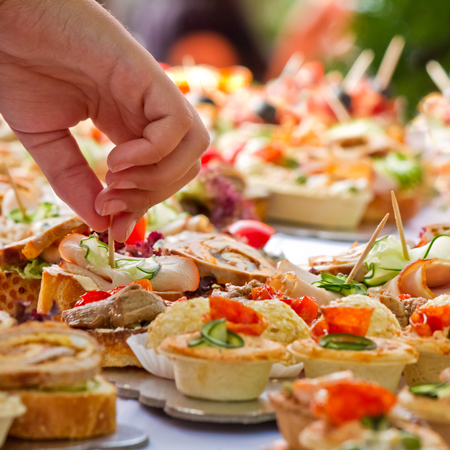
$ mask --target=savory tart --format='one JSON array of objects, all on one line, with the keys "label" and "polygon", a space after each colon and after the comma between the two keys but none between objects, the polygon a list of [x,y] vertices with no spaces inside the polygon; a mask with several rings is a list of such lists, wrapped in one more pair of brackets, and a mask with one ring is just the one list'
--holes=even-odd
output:
[{"label": "savory tart", "polygon": [[269,400],[276,413],[276,418],[278,427],[281,433],[288,444],[290,450],[306,450],[299,442],[299,434],[304,428],[315,420],[310,408],[310,404],[315,394],[321,389],[344,380],[349,380],[353,379],[352,371],[336,372],[336,373],[322,377],[313,379],[301,379],[297,380],[292,383],[285,382],[281,391],[274,392],[269,394]]},{"label": "savory tart", "polygon": [[308,450],[378,449],[397,450],[413,449],[422,450],[447,450],[448,448],[439,435],[428,429],[417,425],[405,424],[400,428],[390,423],[387,417],[394,407],[397,400],[394,394],[377,384],[364,382],[360,380],[345,380],[326,386],[315,394],[311,403],[311,411],[319,420],[308,425],[300,434],[299,439],[301,444]]},{"label": "savory tart", "polygon": [[26,324],[0,331],[0,389],[19,397],[26,408],[26,412],[15,420],[10,431],[11,436],[27,439],[50,439],[83,438],[114,433],[116,428],[115,415],[116,394],[115,387],[99,376],[101,365],[100,347],[96,340],[85,332],[73,330],[63,324],[47,323]]},{"label": "savory tart", "polygon": [[210,312],[205,318],[206,322],[201,328],[200,332],[175,336],[165,339],[158,350],[174,361],[175,382],[178,390],[187,396],[218,401],[245,401],[257,398],[265,389],[273,363],[285,359],[285,347],[281,344],[259,337],[267,326],[267,320],[255,311],[235,301],[216,297],[210,297]]},{"label": "savory tart", "polygon": [[336,304],[321,308],[323,314],[322,318],[316,321],[311,328],[311,339],[298,340],[288,346],[288,350],[302,362],[304,362],[306,378],[314,378],[344,370],[352,370],[355,376],[364,380],[376,382],[392,391],[396,389],[403,370],[406,364],[411,364],[417,361],[417,353],[413,348],[398,340],[374,337],[366,338],[373,312],[375,308],[371,307],[359,308]]},{"label": "savory tart", "polygon": [[415,386],[430,383],[438,383],[440,373],[446,368],[450,366],[450,341],[449,337],[450,323],[450,295],[442,295],[429,301],[417,309],[410,318],[410,324],[403,334],[402,338],[403,342],[414,347],[419,354],[419,358],[416,364],[411,365],[405,368],[405,375],[408,386]]},{"label": "savory tart", "polygon": [[435,384],[428,384],[411,387],[405,387],[398,396],[399,403],[404,407],[420,418],[425,420],[427,425],[441,436],[448,444],[450,441],[450,384],[448,380],[444,380],[441,376],[442,382]]}]

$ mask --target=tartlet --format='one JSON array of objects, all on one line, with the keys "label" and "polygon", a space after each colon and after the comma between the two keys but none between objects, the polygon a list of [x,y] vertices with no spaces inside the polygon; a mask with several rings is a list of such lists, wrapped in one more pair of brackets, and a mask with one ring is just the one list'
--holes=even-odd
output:
[{"label": "tartlet", "polygon": [[201,336],[199,332],[175,336],[165,339],[158,349],[162,353],[174,361],[174,372],[177,389],[185,395],[192,397],[218,401],[245,401],[255,399],[263,392],[267,384],[272,364],[285,358],[285,347],[281,344],[255,336],[240,335],[244,341],[244,347],[232,349],[206,348],[189,347],[188,342]]},{"label": "tartlet", "polygon": [[316,420],[310,409],[310,403],[314,394],[324,387],[345,379],[348,380],[353,378],[353,374],[349,371],[337,373],[316,379],[303,379],[297,380],[293,383],[285,383],[282,390],[274,392],[269,394],[269,400],[276,414],[277,425],[283,437],[291,450],[305,450],[305,447],[300,444],[299,439],[299,433],[308,425]]},{"label": "tartlet", "polygon": [[400,341],[380,338],[371,338],[377,347],[373,350],[339,350],[324,348],[312,339],[297,340],[288,346],[288,350],[304,364],[306,377],[315,378],[340,371],[351,370],[356,378],[377,383],[392,391],[396,390],[404,367],[417,361],[418,355],[414,348]]}]

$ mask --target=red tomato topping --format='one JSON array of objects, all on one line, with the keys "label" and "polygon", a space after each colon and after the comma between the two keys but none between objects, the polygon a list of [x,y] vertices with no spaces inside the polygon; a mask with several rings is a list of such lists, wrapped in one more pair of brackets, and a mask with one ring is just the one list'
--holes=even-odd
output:
[{"label": "red tomato topping", "polygon": [[284,295],[283,292],[276,289],[266,282],[265,285],[259,288],[253,288],[249,296],[250,300],[261,300],[274,299],[274,298],[278,299],[282,299]]},{"label": "red tomato topping", "polygon": [[228,227],[228,231],[237,239],[257,249],[263,248],[270,238],[275,232],[273,228],[257,220],[238,220]]},{"label": "red tomato topping", "polygon": [[91,290],[82,295],[79,300],[75,303],[75,307],[84,306],[87,304],[103,300],[111,296],[110,292],[99,290]]},{"label": "red tomato topping", "polygon": [[311,404],[311,411],[317,417],[325,419],[335,426],[338,426],[350,421],[359,420],[366,416],[377,417],[388,413],[396,403],[396,396],[388,390],[378,385],[358,380],[353,380],[349,381],[343,381],[324,388],[328,394],[324,395],[316,395]]},{"label": "red tomato topping", "polygon": [[370,323],[370,321],[374,308],[355,308],[347,306],[335,305],[331,306],[324,306],[320,308],[324,316],[320,320],[314,323],[311,329],[311,335],[316,341],[326,334],[347,333],[362,336],[366,336]]},{"label": "red tomato topping", "polygon": [[166,307],[167,306],[172,306],[177,303],[189,300],[184,296],[178,299],[179,300],[173,301],[165,300]]},{"label": "red tomato topping", "polygon": [[412,298],[412,296],[408,294],[401,294],[397,297],[401,300],[404,300]]},{"label": "red tomato topping", "polygon": [[140,220],[135,226],[132,231],[130,235],[126,241],[126,244],[131,245],[135,245],[136,241],[145,241],[146,223],[145,216],[140,219]]},{"label": "red tomato topping", "polygon": [[283,152],[281,146],[274,143],[271,144],[266,146],[255,152],[255,155],[259,156],[263,161],[270,163],[277,163],[281,161],[283,157]]},{"label": "red tomato topping", "polygon": [[410,318],[410,323],[414,331],[420,336],[426,337],[427,336],[432,336],[435,331],[441,331],[450,325],[450,305],[436,306],[428,306],[425,304],[424,306],[417,308]]},{"label": "red tomato topping", "polygon": [[296,299],[279,299],[287,304],[305,321],[309,327],[317,317],[319,307],[316,302],[314,298],[306,296]]},{"label": "red tomato topping", "polygon": [[216,320],[225,318],[227,322],[227,329],[239,333],[258,336],[261,335],[268,325],[268,322],[266,318],[251,308],[244,305],[236,301],[217,296],[209,296],[210,312],[204,316],[206,320]]}]

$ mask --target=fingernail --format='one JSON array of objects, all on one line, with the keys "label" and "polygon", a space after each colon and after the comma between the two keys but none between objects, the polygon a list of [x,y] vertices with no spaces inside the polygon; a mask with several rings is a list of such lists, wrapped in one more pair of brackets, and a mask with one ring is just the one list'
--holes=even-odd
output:
[{"label": "fingernail", "polygon": [[110,190],[111,189],[137,189],[138,187],[136,183],[131,181],[123,180],[117,180],[113,182],[109,185]]},{"label": "fingernail", "polygon": [[127,226],[126,233],[126,239],[128,239],[128,238],[131,234],[134,228],[137,223],[138,222],[134,221],[133,222],[132,221],[128,227]]},{"label": "fingernail", "polygon": [[117,213],[123,211],[127,208],[127,205],[121,200],[113,199],[105,202],[102,209],[101,216],[105,216]]},{"label": "fingernail", "polygon": [[129,163],[126,163],[122,164],[118,164],[112,168],[111,172],[115,173],[120,171],[125,170],[133,166],[134,165]]}]

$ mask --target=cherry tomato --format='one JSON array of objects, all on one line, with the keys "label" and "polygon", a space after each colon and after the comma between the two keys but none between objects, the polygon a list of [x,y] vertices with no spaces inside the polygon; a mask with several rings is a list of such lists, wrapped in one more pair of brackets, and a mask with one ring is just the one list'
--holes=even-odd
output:
[{"label": "cherry tomato", "polygon": [[133,230],[130,235],[126,241],[126,244],[130,245],[134,245],[137,241],[144,241],[145,239],[146,225],[145,215],[135,226]]},{"label": "cherry tomato", "polygon": [[206,166],[209,162],[214,160],[223,161],[223,159],[221,155],[213,147],[209,147],[206,151],[201,157],[201,164]]},{"label": "cherry tomato", "polygon": [[75,307],[84,306],[87,304],[103,300],[111,296],[112,295],[108,292],[99,290],[91,290],[82,295],[79,301],[76,302]]},{"label": "cherry tomato", "polygon": [[261,222],[254,220],[241,220],[234,223],[228,227],[228,231],[235,237],[253,247],[258,249],[263,248],[270,238],[275,232],[273,228]]}]

